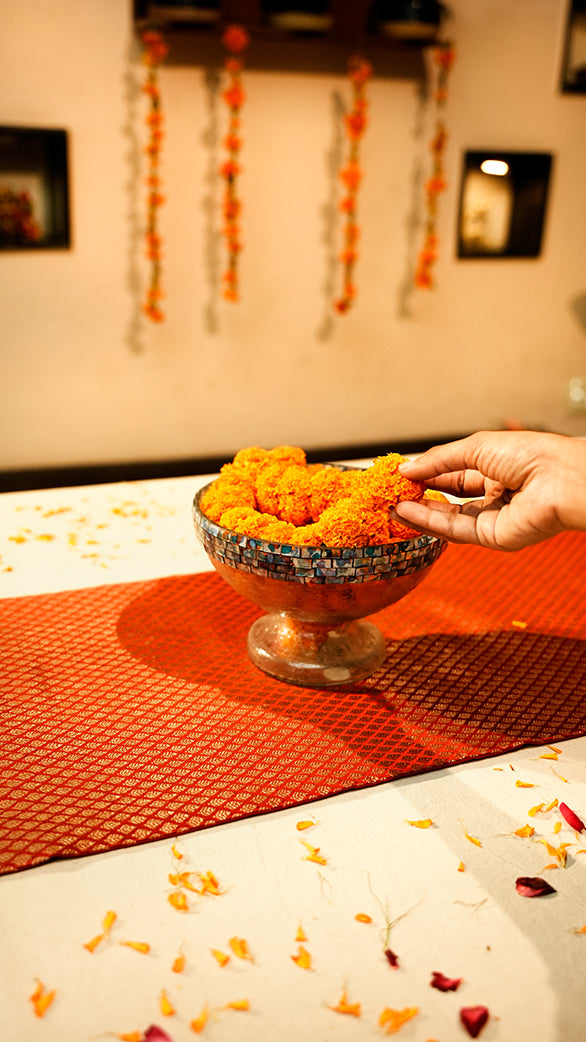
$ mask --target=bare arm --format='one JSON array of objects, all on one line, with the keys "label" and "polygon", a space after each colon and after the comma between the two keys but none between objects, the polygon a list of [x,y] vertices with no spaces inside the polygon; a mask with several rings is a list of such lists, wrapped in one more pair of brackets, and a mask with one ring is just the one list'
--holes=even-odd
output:
[{"label": "bare arm", "polygon": [[432,448],[413,463],[402,464],[401,472],[412,479],[424,481],[429,487],[470,501],[458,504],[427,500],[417,503],[399,502],[395,511],[398,518],[426,533],[441,536],[451,541],[474,543],[500,550],[517,550],[569,529],[586,530],[586,442],[561,435],[522,431],[479,432],[461,440]]}]

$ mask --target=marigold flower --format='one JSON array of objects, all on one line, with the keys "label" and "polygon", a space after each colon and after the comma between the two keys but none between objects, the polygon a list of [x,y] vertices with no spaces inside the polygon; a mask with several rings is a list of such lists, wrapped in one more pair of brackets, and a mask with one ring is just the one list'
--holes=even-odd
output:
[{"label": "marigold flower", "polygon": [[233,24],[227,27],[222,37],[222,42],[227,49],[234,53],[240,53],[246,49],[250,41],[249,33],[241,25]]}]

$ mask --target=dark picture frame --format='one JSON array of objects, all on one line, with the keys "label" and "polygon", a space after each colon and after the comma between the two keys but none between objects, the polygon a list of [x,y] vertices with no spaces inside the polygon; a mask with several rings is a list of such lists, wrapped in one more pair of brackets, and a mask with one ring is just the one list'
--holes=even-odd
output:
[{"label": "dark picture frame", "polygon": [[568,14],[563,48],[560,86],[563,93],[586,94],[586,0],[571,0]]},{"label": "dark picture frame", "polygon": [[457,230],[457,257],[470,259],[533,258],[539,256],[541,252],[553,157],[552,153],[509,152],[488,149],[480,151],[466,151],[463,155]]},{"label": "dark picture frame", "polygon": [[68,135],[66,130],[16,127],[2,125],[0,129],[0,250],[29,250],[69,248],[71,244],[70,227],[68,159]]}]

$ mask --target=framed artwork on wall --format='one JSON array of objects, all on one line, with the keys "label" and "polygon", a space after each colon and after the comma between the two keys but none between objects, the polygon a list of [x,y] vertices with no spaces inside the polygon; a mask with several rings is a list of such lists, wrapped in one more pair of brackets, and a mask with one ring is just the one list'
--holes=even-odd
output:
[{"label": "framed artwork on wall", "polygon": [[70,248],[69,190],[68,183],[68,138],[66,130],[0,126],[0,250],[30,250],[64,248]]},{"label": "framed artwork on wall", "polygon": [[457,255],[461,258],[527,258],[540,256],[553,157],[551,153],[505,152],[497,150],[467,151],[463,157],[457,235]]},{"label": "framed artwork on wall", "polygon": [[561,90],[565,93],[586,93],[586,0],[570,0],[562,63],[561,82]]}]

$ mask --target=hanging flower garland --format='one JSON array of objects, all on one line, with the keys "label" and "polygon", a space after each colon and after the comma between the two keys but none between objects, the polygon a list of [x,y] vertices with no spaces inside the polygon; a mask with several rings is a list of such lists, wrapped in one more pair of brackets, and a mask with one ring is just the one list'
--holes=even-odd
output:
[{"label": "hanging flower garland", "polygon": [[230,53],[225,59],[224,66],[229,78],[229,82],[222,96],[229,110],[228,130],[223,143],[228,157],[219,169],[224,181],[224,191],[222,204],[223,216],[223,231],[227,252],[227,262],[223,277],[224,287],[223,296],[227,301],[236,302],[240,299],[239,294],[238,256],[242,248],[240,223],[242,204],[237,193],[237,179],[241,171],[239,160],[242,145],[240,113],[245,99],[241,78],[243,60],[237,56],[245,51],[249,43],[249,35],[245,29],[238,25],[229,25],[223,34],[222,42]]},{"label": "hanging flower garland", "polygon": [[342,315],[349,310],[356,296],[356,287],[354,281],[354,269],[358,257],[357,246],[359,235],[359,228],[357,220],[357,197],[363,174],[360,162],[360,144],[367,125],[367,110],[366,85],[373,74],[372,64],[358,56],[352,56],[348,62],[348,75],[353,91],[352,107],[344,117],[345,133],[350,145],[348,161],[338,174],[346,192],[340,201],[339,208],[345,216],[344,239],[344,246],[340,256],[343,273],[343,286],[341,295],[334,303],[334,309]]},{"label": "hanging flower garland", "polygon": [[438,70],[438,79],[434,96],[436,116],[435,130],[430,146],[432,154],[432,173],[425,186],[425,202],[426,210],[424,242],[418,258],[414,279],[415,284],[418,288],[429,289],[434,285],[433,269],[438,257],[437,216],[439,195],[447,188],[444,173],[444,154],[447,141],[447,133],[444,115],[448,94],[448,82],[450,71],[455,59],[455,52],[452,44],[444,43],[436,49],[434,57]]},{"label": "hanging flower garland", "polygon": [[149,138],[145,151],[148,158],[148,175],[146,181],[148,188],[146,234],[145,232],[146,255],[151,264],[149,284],[143,309],[144,313],[153,321],[160,322],[165,316],[159,304],[162,296],[161,275],[162,242],[158,227],[158,210],[165,200],[160,190],[161,184],[159,169],[163,135],[162,124],[161,97],[157,70],[169,51],[161,32],[154,30],[146,30],[141,34],[144,47],[142,62],[147,66],[147,79],[142,89],[149,99],[150,105],[146,121],[149,132]]}]

